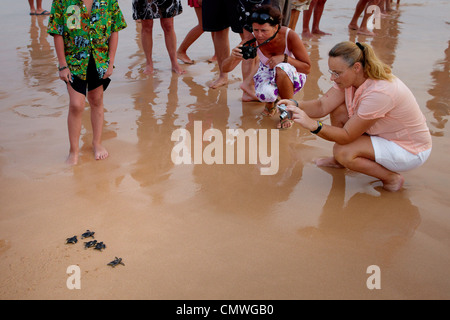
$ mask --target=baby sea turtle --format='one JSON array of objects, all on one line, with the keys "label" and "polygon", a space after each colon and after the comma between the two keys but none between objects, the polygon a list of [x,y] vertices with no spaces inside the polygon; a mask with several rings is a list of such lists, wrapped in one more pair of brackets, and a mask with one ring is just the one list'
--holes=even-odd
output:
[{"label": "baby sea turtle", "polygon": [[115,260],[114,260],[107,264],[108,265],[114,268],[116,266],[119,264],[123,265],[124,266],[126,265],[122,262],[122,258],[115,257]]},{"label": "baby sea turtle", "polygon": [[87,238],[90,237],[94,238],[94,236],[95,232],[88,230],[86,232],[82,234],[81,239]]},{"label": "baby sea turtle", "polygon": [[67,238],[66,240],[66,244],[74,244],[78,242],[77,236],[76,235],[70,238]]},{"label": "baby sea turtle", "polygon": [[94,248],[95,249],[101,251],[101,250],[106,248],[106,246],[103,242],[99,242],[98,244],[97,242]]},{"label": "baby sea turtle", "polygon": [[97,240],[92,240],[94,241],[85,242],[85,249],[89,248],[94,247],[97,245]]}]

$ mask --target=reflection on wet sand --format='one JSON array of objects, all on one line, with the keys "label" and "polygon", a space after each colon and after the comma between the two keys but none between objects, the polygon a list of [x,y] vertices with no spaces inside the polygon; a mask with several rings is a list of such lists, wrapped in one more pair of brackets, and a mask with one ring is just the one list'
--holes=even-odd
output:
[{"label": "reflection on wet sand", "polygon": [[437,62],[435,68],[431,73],[432,81],[433,79],[432,88],[427,92],[434,97],[427,102],[427,108],[433,112],[433,116],[436,121],[432,123],[437,130],[431,130],[432,135],[437,136],[443,136],[446,123],[448,122],[448,117],[450,114],[450,40],[448,46],[444,53],[444,59]]}]

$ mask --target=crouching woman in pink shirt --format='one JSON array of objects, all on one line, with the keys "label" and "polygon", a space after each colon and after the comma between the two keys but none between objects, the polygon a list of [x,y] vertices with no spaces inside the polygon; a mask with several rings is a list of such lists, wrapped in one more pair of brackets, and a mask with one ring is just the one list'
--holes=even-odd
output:
[{"label": "crouching woman in pink shirt", "polygon": [[[393,75],[390,68],[378,59],[370,45],[350,42],[343,42],[336,45],[329,53],[329,66],[332,80],[336,83],[324,96],[316,100],[298,103],[293,100],[282,100],[277,105],[286,104],[295,122],[322,138],[334,142],[333,157],[316,160],[316,165],[346,168],[375,177],[382,181],[384,189],[395,192],[402,188],[405,179],[399,172],[411,170],[420,166],[427,160],[431,152],[432,140],[425,118],[413,94],[402,81]],[[316,119],[321,118],[330,115],[331,125],[326,125]]]}]

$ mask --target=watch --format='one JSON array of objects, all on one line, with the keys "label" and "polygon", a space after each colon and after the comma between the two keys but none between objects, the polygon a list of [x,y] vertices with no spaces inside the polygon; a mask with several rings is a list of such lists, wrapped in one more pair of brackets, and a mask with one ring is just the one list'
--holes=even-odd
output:
[{"label": "watch", "polygon": [[68,68],[68,66],[64,66],[62,67],[58,67],[59,72],[60,71],[64,71],[63,70]]},{"label": "watch", "polygon": [[311,133],[316,134],[318,134],[321,130],[323,127],[323,123],[321,121],[317,121],[318,127],[316,130],[312,131],[311,132]]}]

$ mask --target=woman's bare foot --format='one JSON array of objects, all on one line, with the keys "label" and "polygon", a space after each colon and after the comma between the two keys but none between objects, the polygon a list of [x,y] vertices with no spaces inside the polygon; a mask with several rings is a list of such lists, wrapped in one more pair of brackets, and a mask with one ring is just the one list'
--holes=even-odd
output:
[{"label": "woman's bare foot", "polygon": [[358,30],[359,28],[360,27],[356,24],[349,24],[348,27],[349,29],[354,30]]},{"label": "woman's bare foot", "polygon": [[337,168],[341,169],[345,167],[338,163],[334,157],[329,157],[327,158],[320,158],[315,160],[315,164],[320,167],[324,167]]},{"label": "woman's bare foot", "polygon": [[368,36],[374,36],[377,35],[373,32],[366,28],[359,28],[357,32],[357,34]]},{"label": "woman's bare foot", "polygon": [[65,162],[66,164],[71,165],[76,165],[78,164],[78,160],[79,156],[78,152],[70,152]]},{"label": "woman's bare foot", "polygon": [[208,59],[207,61],[208,63],[212,63],[217,61],[217,57],[215,54],[214,56]]},{"label": "woman's bare foot", "polygon": [[178,62],[177,64],[172,65],[172,71],[179,75],[185,74],[186,72],[186,70],[185,70],[179,66]]},{"label": "woman's bare foot", "polygon": [[312,32],[313,34],[322,36],[327,35],[331,35],[331,33],[328,33],[323,31],[319,29],[313,29]]},{"label": "woman's bare foot", "polygon": [[216,80],[209,85],[210,88],[215,89],[219,88],[220,87],[228,84],[228,75],[224,76],[221,76]]},{"label": "woman's bare foot", "polygon": [[194,64],[194,61],[191,59],[190,58],[185,52],[179,52],[178,50],[177,54],[177,58],[183,62],[183,63],[188,64]]},{"label": "woman's bare foot", "polygon": [[101,145],[95,145],[93,146],[94,150],[95,159],[98,160],[102,160],[106,159],[109,155],[108,151]]},{"label": "woman's bare foot", "polygon": [[243,82],[240,86],[241,90],[243,91],[242,100],[244,102],[259,101],[254,91],[254,87],[252,91],[248,86],[246,86]]},{"label": "woman's bare foot", "polygon": [[400,190],[403,186],[404,182],[404,177],[399,174],[395,173],[389,181],[382,181],[383,183],[383,188],[388,191],[392,192],[396,192]]},{"label": "woman's bare foot", "polygon": [[149,75],[155,74],[154,73],[154,71],[153,64],[147,64],[144,70],[144,74]]}]

